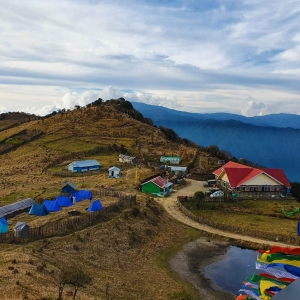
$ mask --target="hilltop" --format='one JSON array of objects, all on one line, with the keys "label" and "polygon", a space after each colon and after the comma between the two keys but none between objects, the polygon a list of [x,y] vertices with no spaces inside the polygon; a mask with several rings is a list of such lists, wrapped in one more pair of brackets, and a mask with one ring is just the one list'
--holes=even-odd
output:
[{"label": "hilltop", "polygon": [[[140,178],[150,176],[159,165],[159,156],[164,155],[180,155],[184,165],[191,164],[198,150],[196,145],[185,139],[181,139],[171,130],[154,127],[149,119],[145,119],[142,115],[132,108],[130,102],[121,99],[91,104],[87,107],[78,107],[74,110],[55,112],[46,117],[35,117],[20,124],[16,124],[15,118],[11,118],[11,122],[6,124],[9,128],[0,131],[0,162],[2,166],[0,173],[2,179],[0,183],[2,203],[6,202],[7,196],[18,198],[30,196],[35,199],[38,194],[41,198],[53,195],[53,189],[62,182],[62,178],[46,176],[47,170],[53,171],[66,170],[66,166],[74,160],[89,159],[98,159],[103,169],[119,164],[117,156],[121,153],[139,157]],[[132,167],[122,166],[123,175],[127,175],[125,183],[129,189],[133,188],[135,172],[131,171]],[[91,183],[94,178],[89,178],[89,182],[85,182],[86,187],[91,187],[98,179]],[[76,183],[82,184],[82,180],[75,179]]]},{"label": "hilltop", "polygon": [[[137,297],[144,299],[185,299],[195,299],[193,290],[181,282],[176,274],[170,272],[167,264],[169,249],[176,249],[188,241],[199,236],[198,232],[176,222],[164,213],[160,206],[136,189],[140,181],[156,174],[160,164],[159,159],[161,155],[178,155],[182,157],[182,164],[192,166],[198,154],[199,147],[185,139],[181,139],[170,129],[153,127],[151,120],[145,118],[131,107],[131,103],[123,99],[117,99],[104,102],[98,100],[86,107],[77,107],[73,110],[54,112],[46,117],[30,116],[12,112],[8,118],[0,120],[0,161],[2,167],[0,171],[0,206],[30,197],[39,202],[48,199],[53,199],[60,194],[62,185],[70,179],[80,188],[95,191],[101,190],[101,186],[114,185],[115,190],[124,192],[137,194],[137,203],[135,207],[124,208],[109,215],[98,224],[70,234],[47,238],[23,244],[0,244],[1,258],[0,272],[3,278],[0,285],[1,294],[0,299],[56,299],[57,295],[59,274],[65,264],[81,267],[93,277],[93,284],[86,289],[80,289],[77,299],[133,299]],[[18,220],[26,222],[33,228],[49,223],[53,224],[65,218],[73,219],[68,213],[68,209],[64,208],[61,212],[42,217],[32,216],[25,212],[8,220],[11,231]],[[91,175],[82,174],[74,177],[66,171],[68,163],[82,159],[97,159],[101,164],[101,171]],[[117,158],[121,152],[139,158],[138,166],[120,164]],[[122,176],[117,179],[108,178],[107,169],[114,165],[121,167]],[[74,206],[83,216],[86,212],[89,202],[83,201]],[[115,197],[102,196],[101,201],[105,207],[119,200]],[[73,293],[71,287],[65,289],[64,299],[72,299]],[[5,120],[5,126],[1,124]]]}]

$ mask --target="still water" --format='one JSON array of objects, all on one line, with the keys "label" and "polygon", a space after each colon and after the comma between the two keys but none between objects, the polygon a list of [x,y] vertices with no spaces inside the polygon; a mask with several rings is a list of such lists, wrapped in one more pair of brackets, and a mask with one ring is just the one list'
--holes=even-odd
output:
[{"label": "still water", "polygon": [[256,273],[257,271],[255,267],[256,257],[256,252],[252,250],[238,248],[240,247],[231,246],[226,254],[226,257],[222,260],[210,265],[205,268],[205,275],[209,278],[220,288],[227,291],[237,294],[238,290],[241,288],[242,284],[246,277],[251,277],[253,273]]}]

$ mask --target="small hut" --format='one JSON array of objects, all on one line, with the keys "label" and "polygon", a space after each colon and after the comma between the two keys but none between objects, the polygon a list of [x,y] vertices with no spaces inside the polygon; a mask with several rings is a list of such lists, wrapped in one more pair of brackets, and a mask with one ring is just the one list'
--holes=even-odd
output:
[{"label": "small hut", "polygon": [[160,161],[160,162],[170,164],[180,164],[181,160],[181,157],[179,156],[161,156]]},{"label": "small hut", "polygon": [[117,167],[114,166],[108,169],[109,174],[109,178],[118,178],[120,174],[120,169]]},{"label": "small hut", "polygon": [[72,182],[67,182],[62,188],[62,193],[72,193],[76,192],[77,188],[78,189],[76,185]]},{"label": "small hut", "polygon": [[21,238],[25,238],[29,236],[29,229],[30,229],[27,223],[23,222],[17,222],[16,226],[14,228],[14,235],[17,237]]},{"label": "small hut", "polygon": [[136,157],[129,156],[122,154],[120,154],[119,157],[119,162],[125,163],[136,164],[137,164],[138,161]]}]

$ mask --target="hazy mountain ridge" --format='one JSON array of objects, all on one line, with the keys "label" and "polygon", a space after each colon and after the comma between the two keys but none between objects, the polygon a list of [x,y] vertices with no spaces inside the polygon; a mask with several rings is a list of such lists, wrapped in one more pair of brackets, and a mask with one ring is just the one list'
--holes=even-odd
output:
[{"label": "hazy mountain ridge", "polygon": [[220,121],[231,120],[241,121],[241,122],[258,126],[270,126],[284,128],[292,127],[290,128],[300,129],[300,115],[292,114],[273,114],[262,116],[246,117],[241,115],[226,113],[207,113],[203,114],[199,113],[194,113],[179,111],[167,108],[160,106],[156,106],[138,102],[131,102],[135,109],[139,111],[144,115],[151,118],[155,124],[157,120],[163,118],[167,118],[173,116],[177,116],[188,117],[192,119],[201,120],[205,120],[212,119]]},{"label": "hazy mountain ridge", "polygon": [[[300,150],[300,130],[291,128],[283,128],[271,126],[259,126],[251,124],[247,124],[241,121],[233,120],[197,119],[194,114],[180,112],[176,116],[176,111],[172,111],[157,106],[153,107],[145,105],[137,105],[133,103],[134,107],[141,112],[144,116],[152,119],[156,125],[172,128],[179,136],[186,138],[202,146],[216,145],[221,149],[231,152],[235,157],[249,160],[271,168],[283,168],[291,181],[299,181],[300,175],[299,148]],[[215,114],[224,116],[226,114]],[[275,118],[272,115],[269,119]]]}]

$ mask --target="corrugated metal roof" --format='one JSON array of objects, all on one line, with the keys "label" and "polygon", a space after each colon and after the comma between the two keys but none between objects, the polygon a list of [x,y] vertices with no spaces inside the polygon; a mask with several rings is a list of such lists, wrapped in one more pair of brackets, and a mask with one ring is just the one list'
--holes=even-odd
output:
[{"label": "corrugated metal roof", "polygon": [[290,188],[291,186],[283,170],[282,169],[254,168],[237,163],[233,162],[229,162],[215,171],[214,170],[213,174],[219,176],[225,171],[230,184],[230,186],[234,188],[244,184],[251,179],[263,173],[269,177],[270,177],[277,181],[278,183]]},{"label": "corrugated metal roof", "polygon": [[115,166],[112,166],[114,167],[111,167],[107,170],[111,171],[112,170],[120,171],[120,168],[119,168]]},{"label": "corrugated metal roof", "polygon": [[137,158],[135,157],[129,156],[122,154],[121,155],[120,153],[119,158],[123,159],[127,159],[131,160]]},{"label": "corrugated metal roof", "polygon": [[24,222],[17,222],[17,223],[14,228],[16,230],[21,230],[25,227],[29,225],[28,224]]},{"label": "corrugated metal roof", "polygon": [[275,169],[265,168],[261,168],[262,171],[266,174],[270,176],[280,183],[281,183],[286,186],[286,187],[291,188],[291,185],[284,172],[282,169]]},{"label": "corrugated metal roof", "polygon": [[71,182],[67,182],[63,187],[63,188],[67,186],[69,186],[75,190],[77,190],[77,187],[73,182],[69,181]]},{"label": "corrugated metal roof", "polygon": [[2,217],[6,217],[6,216],[16,212],[24,210],[29,208],[35,203],[33,199],[29,198],[27,199],[16,202],[15,203],[0,207],[0,218]]},{"label": "corrugated metal roof", "polygon": [[153,178],[150,180],[142,184],[142,185],[146,184],[150,182],[154,182],[153,183],[161,188],[164,188],[169,186],[173,184],[170,182],[168,182],[168,180],[161,177],[162,176],[158,176],[154,178]]},{"label": "corrugated metal roof", "polygon": [[95,160],[89,160],[75,161],[70,164],[71,165],[74,167],[84,167],[97,166],[95,165],[100,166],[100,164],[97,160],[93,159]]}]

